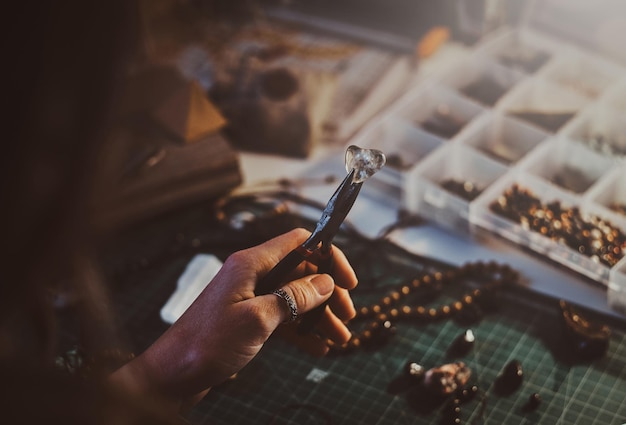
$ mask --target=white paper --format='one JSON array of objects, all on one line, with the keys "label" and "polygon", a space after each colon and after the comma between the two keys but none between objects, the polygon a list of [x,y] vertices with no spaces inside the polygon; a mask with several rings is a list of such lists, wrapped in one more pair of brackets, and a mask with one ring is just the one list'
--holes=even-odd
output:
[{"label": "white paper", "polygon": [[223,264],[218,258],[212,255],[200,254],[194,257],[188,264],[185,270],[178,280],[176,289],[162,308],[160,314],[163,321],[170,324],[174,323],[186,310],[200,294],[221,268]]}]

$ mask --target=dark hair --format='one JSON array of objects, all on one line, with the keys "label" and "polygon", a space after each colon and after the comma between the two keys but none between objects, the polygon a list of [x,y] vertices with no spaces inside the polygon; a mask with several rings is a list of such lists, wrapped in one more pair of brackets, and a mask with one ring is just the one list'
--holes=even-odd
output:
[{"label": "dark hair", "polygon": [[[83,302],[93,304],[87,310],[100,305],[100,297],[82,296],[87,292],[98,292],[97,283],[85,287],[72,284],[83,280],[93,235],[90,208],[96,180],[100,147],[105,139],[113,116],[111,105],[136,44],[136,10],[133,1],[115,0],[96,2],[70,0],[58,2],[14,2],[5,12],[6,23],[2,26],[5,59],[2,97],[5,104],[4,142],[0,158],[0,192],[2,196],[0,218],[3,225],[0,256],[0,359],[3,365],[21,363],[31,368],[49,362],[55,351],[54,291],[63,284]],[[106,319],[105,308],[96,307],[104,313],[98,317]]]}]

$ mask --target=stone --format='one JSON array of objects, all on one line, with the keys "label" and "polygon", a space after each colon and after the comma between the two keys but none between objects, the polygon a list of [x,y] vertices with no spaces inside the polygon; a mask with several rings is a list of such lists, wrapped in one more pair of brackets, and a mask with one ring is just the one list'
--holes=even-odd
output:
[{"label": "stone", "polygon": [[352,183],[361,183],[381,169],[386,164],[386,158],[383,152],[379,150],[362,148],[352,145],[348,147],[345,156],[345,162],[346,170],[349,174],[354,168],[355,172]]}]

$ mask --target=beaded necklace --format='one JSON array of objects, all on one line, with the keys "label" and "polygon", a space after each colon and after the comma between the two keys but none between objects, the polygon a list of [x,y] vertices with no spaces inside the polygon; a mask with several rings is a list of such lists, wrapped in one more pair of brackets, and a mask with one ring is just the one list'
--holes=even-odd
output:
[{"label": "beaded necklace", "polygon": [[[507,265],[499,264],[493,261],[487,262],[479,262],[468,263],[457,269],[440,272],[428,273],[412,280],[410,284],[401,285],[384,296],[376,303],[358,308],[356,316],[351,322],[369,320],[362,331],[355,332],[349,341],[342,345],[338,345],[329,340],[327,342],[332,351],[346,353],[365,346],[382,342],[389,338],[395,331],[394,322],[402,320],[425,321],[435,321],[449,318],[460,313],[485,295],[494,293],[505,284],[516,281],[519,273]],[[461,298],[448,304],[444,304],[437,307],[429,307],[418,305],[403,304],[402,301],[409,295],[418,290],[470,279],[483,282],[481,287],[473,289],[461,296]]]}]

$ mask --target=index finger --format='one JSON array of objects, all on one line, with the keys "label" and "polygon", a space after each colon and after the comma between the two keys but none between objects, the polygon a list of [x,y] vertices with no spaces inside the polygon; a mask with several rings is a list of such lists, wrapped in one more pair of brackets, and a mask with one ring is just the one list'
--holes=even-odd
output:
[{"label": "index finger", "polygon": [[260,263],[256,271],[259,278],[269,272],[272,268],[294,249],[303,243],[309,237],[311,233],[302,228],[297,228],[288,232],[271,239],[249,250],[256,251],[263,254],[258,256]]},{"label": "index finger", "polygon": [[[272,268],[294,249],[303,243],[312,233],[302,228],[298,228],[271,239],[264,243],[249,249],[263,253],[259,257],[260,264],[256,269],[257,277],[261,277],[268,273]],[[339,248],[333,245],[333,258],[334,262],[332,274],[337,285],[346,289],[352,289],[357,285],[358,281],[355,273],[345,255]],[[314,256],[308,261],[315,261]]]},{"label": "index finger", "polygon": [[332,275],[337,285],[348,290],[355,288],[358,284],[358,280],[356,274],[345,255],[339,248],[333,245],[333,255],[334,263]]}]

